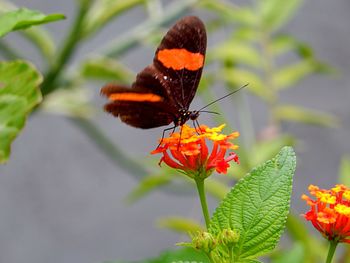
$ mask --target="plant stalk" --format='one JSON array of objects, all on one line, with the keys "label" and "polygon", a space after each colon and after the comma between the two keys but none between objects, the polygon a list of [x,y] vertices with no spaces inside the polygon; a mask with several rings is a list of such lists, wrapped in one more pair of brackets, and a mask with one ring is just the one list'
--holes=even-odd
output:
[{"label": "plant stalk", "polygon": [[62,72],[63,69],[73,54],[78,45],[78,44],[81,39],[81,32],[83,31],[82,26],[85,16],[90,6],[90,2],[85,1],[85,3],[81,3],[73,25],[71,30],[67,37],[61,50],[56,59],[54,64],[45,75],[44,80],[41,87],[41,90],[44,96],[52,92],[57,88],[56,81]]},{"label": "plant stalk", "polygon": [[207,229],[209,228],[210,220],[210,218],[207,204],[206,197],[204,189],[204,179],[200,178],[195,178],[195,180],[199,196],[202,209],[203,214],[205,221]]},{"label": "plant stalk", "polygon": [[327,257],[326,262],[327,263],[331,263],[335,252],[336,248],[338,244],[338,242],[333,240],[329,242],[331,243],[330,244]]}]

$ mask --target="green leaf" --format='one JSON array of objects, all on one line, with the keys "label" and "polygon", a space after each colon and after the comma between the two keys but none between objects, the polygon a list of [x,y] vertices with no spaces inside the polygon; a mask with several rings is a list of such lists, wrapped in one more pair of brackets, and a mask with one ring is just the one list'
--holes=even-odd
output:
[{"label": "green leaf", "polygon": [[258,8],[261,13],[261,17],[264,27],[270,30],[276,30],[285,24],[294,14],[297,9],[301,4],[303,0],[290,0],[286,1],[276,0],[266,0],[262,1],[258,1]]},{"label": "green leaf", "polygon": [[114,81],[122,83],[128,83],[134,76],[134,74],[124,66],[116,61],[115,59],[111,59],[104,57],[96,57],[89,59],[82,64],[81,73],[82,76],[89,79],[95,79],[107,81]]},{"label": "green leaf", "polygon": [[316,111],[292,105],[280,105],[274,109],[274,116],[278,119],[284,121],[298,122],[307,124],[311,125],[315,125],[327,127],[337,127],[339,124],[339,120],[334,116],[326,113],[316,112]]},{"label": "green leaf", "polygon": [[51,22],[63,19],[66,17],[61,14],[55,14],[45,15],[38,11],[26,9],[27,8],[21,8],[14,11],[5,12],[0,14],[0,37],[1,37],[12,31],[23,29],[25,29],[32,26]]},{"label": "green leaf", "polygon": [[162,228],[166,228],[176,232],[181,233],[187,234],[190,233],[194,233],[198,231],[205,231],[205,228],[198,222],[197,221],[186,218],[181,217],[177,217],[173,216],[175,217],[168,217],[162,218],[157,221],[157,225]]},{"label": "green leaf", "polygon": [[296,163],[295,153],[291,147],[284,147],[275,158],[266,162],[253,170],[236,184],[232,190],[221,203],[213,215],[209,228],[209,232],[216,235],[224,229],[231,229],[240,232],[240,238],[233,248],[233,253],[238,260],[253,259],[270,251],[275,247],[281,235],[284,228],[289,210],[292,187],[292,178],[294,174]]},{"label": "green leaf", "polygon": [[339,182],[342,184],[346,185],[346,186],[350,187],[350,156],[348,155],[342,157],[341,162],[339,170]]},{"label": "green leaf", "polygon": [[42,98],[38,87],[42,80],[41,76],[33,66],[23,61],[15,61],[11,62],[0,62],[0,163],[4,163],[8,160],[10,152],[10,145],[24,126],[25,122],[27,116],[37,104],[39,104]]},{"label": "green leaf", "polygon": [[172,179],[168,176],[162,174],[160,175],[154,175],[148,176],[142,179],[136,189],[135,189],[128,195],[127,200],[128,202],[132,203],[138,200],[153,190],[157,188],[165,185],[170,183]]}]

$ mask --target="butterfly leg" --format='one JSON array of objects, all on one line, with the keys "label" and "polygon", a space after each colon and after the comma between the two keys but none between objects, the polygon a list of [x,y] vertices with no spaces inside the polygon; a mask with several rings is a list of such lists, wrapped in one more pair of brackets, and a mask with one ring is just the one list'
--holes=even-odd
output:
[{"label": "butterfly leg", "polygon": [[200,128],[198,132],[197,126],[199,129],[198,123],[197,125],[194,119],[193,121],[193,125],[198,136],[199,135],[201,134]]},{"label": "butterfly leg", "polygon": [[[202,133],[200,126],[200,125],[197,119],[194,120],[194,121],[197,125],[198,128],[200,132],[201,135]],[[197,132],[197,129],[196,130]]]},{"label": "butterfly leg", "polygon": [[157,148],[159,148],[159,147],[162,143],[163,140],[165,136],[165,132],[171,130],[173,131],[170,133],[174,133],[175,129],[177,126],[172,126],[174,127],[171,127],[164,129],[162,133],[162,137],[159,144],[158,144]]},{"label": "butterfly leg", "polygon": [[182,132],[184,130],[182,128],[182,124],[180,127],[180,135],[177,147],[177,149],[178,151],[181,143]]}]

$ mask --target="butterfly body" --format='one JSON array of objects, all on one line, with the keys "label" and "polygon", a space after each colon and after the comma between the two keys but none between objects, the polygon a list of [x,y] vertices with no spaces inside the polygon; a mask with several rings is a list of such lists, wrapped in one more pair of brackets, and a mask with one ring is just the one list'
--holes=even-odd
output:
[{"label": "butterfly body", "polygon": [[108,84],[101,89],[101,93],[107,97],[109,101],[105,106],[106,111],[121,119],[125,123],[134,127],[146,129],[168,125],[174,122],[174,126],[181,126],[189,120],[196,120],[199,115],[199,111],[189,111],[189,107],[195,95],[201,76],[205,58],[206,46],[206,31],[204,25],[200,19],[194,16],[190,16],[181,19],[167,32],[156,51],[152,64],[143,69],[136,77],[136,81],[130,87],[113,84]]}]

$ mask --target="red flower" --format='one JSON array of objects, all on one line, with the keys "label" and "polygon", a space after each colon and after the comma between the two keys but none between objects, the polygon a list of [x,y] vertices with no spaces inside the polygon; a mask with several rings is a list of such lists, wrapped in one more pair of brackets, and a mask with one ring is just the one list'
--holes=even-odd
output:
[{"label": "red flower", "polygon": [[[160,145],[156,150],[152,151],[152,154],[163,153],[160,163],[164,162],[170,167],[181,170],[192,178],[199,176],[206,179],[213,171],[215,169],[218,173],[222,173],[226,174],[229,167],[229,162],[233,160],[237,163],[240,163],[236,153],[232,152],[226,157],[227,150],[231,149],[232,150],[238,149],[238,146],[228,141],[238,137],[239,133],[235,132],[228,135],[220,134],[225,125],[212,128],[202,125],[196,129],[183,124],[181,133],[173,133],[167,138],[163,138]],[[208,141],[212,142],[211,152],[209,149]]]},{"label": "red flower", "polygon": [[316,201],[305,195],[301,196],[312,209],[303,216],[309,221],[310,221],[317,230],[327,239],[331,241],[350,243],[350,189],[343,185],[337,185],[333,188],[329,190],[324,189],[320,189],[316,186],[310,185],[309,188],[310,194],[316,198]]}]

